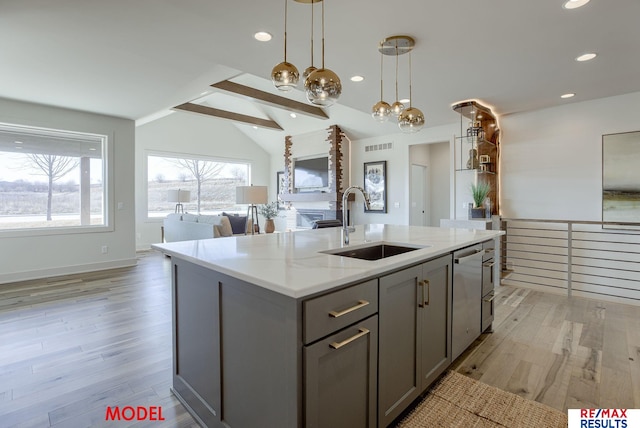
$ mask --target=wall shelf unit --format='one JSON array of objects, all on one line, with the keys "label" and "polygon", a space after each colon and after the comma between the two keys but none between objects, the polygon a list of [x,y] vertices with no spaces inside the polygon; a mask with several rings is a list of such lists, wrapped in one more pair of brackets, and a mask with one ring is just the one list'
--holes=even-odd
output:
[{"label": "wall shelf unit", "polygon": [[[456,210],[463,210],[463,204],[471,202],[469,187],[473,182],[484,181],[490,183],[491,191],[489,197],[491,205],[491,215],[499,214],[499,141],[500,131],[496,117],[490,109],[475,101],[464,101],[451,106],[460,116],[460,133],[454,137],[455,145]],[[462,218],[466,212],[461,215],[456,215],[456,218]]]}]

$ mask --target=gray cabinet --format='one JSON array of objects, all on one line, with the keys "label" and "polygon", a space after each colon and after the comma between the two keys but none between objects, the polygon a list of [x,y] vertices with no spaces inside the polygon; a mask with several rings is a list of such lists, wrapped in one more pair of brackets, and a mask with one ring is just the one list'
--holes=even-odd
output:
[{"label": "gray cabinet", "polygon": [[446,369],[451,361],[451,346],[450,342],[451,312],[452,259],[451,254],[420,264],[380,278],[379,287],[379,383],[378,410],[379,426],[386,427]]},{"label": "gray cabinet", "polygon": [[203,427],[216,428],[262,427],[267,428],[297,427],[302,425],[302,399],[299,389],[301,365],[298,321],[299,317],[298,304],[295,300],[212,270],[172,257],[173,319],[173,392]]},{"label": "gray cabinet", "polygon": [[375,428],[377,424],[376,407],[377,375],[378,317],[374,315],[304,348],[304,358],[305,428]]},{"label": "gray cabinet", "polygon": [[317,297],[303,302],[304,360],[304,408],[306,428],[322,428],[326,427],[339,428],[375,428],[377,424],[377,387],[378,323],[378,280],[374,279]]}]

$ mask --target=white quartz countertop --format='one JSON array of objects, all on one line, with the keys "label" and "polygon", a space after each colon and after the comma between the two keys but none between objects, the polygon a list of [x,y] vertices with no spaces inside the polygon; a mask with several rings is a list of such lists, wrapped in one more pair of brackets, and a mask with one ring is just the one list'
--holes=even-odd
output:
[{"label": "white quartz countertop", "polygon": [[[342,228],[330,228],[302,231],[220,238],[157,244],[151,246],[165,253],[240,279],[293,298],[301,298],[407,266],[477,243],[494,238],[505,232],[498,231],[374,224],[356,226],[356,231],[350,233],[350,245],[346,246],[342,243]],[[417,250],[375,261],[364,260],[322,253],[321,251],[365,246],[381,242],[392,244],[424,247]]]}]

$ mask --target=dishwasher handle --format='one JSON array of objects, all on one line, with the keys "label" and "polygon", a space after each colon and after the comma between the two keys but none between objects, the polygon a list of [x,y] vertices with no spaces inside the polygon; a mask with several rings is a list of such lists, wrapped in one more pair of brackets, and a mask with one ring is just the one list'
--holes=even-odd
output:
[{"label": "dishwasher handle", "polygon": [[484,251],[480,249],[481,250],[476,250],[476,252],[470,255],[455,258],[454,262],[457,264],[464,264],[483,257],[484,253]]}]

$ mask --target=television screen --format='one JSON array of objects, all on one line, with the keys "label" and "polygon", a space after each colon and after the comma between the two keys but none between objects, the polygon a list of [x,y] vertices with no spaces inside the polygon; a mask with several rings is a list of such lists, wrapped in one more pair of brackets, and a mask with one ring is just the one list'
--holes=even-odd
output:
[{"label": "television screen", "polygon": [[294,186],[299,189],[310,188],[319,188],[328,187],[328,157],[323,157],[319,158],[296,160],[294,164]]}]

